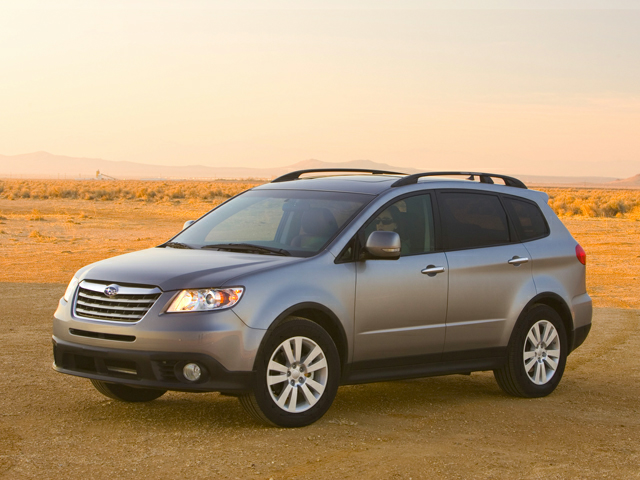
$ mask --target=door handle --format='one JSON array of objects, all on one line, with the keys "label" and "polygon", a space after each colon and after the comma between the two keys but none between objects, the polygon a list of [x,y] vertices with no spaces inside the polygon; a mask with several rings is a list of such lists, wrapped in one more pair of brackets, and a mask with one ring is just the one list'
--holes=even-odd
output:
[{"label": "door handle", "polygon": [[515,266],[519,266],[520,264],[527,263],[529,260],[530,259],[526,257],[522,257],[514,256],[512,259],[508,260],[508,263]]},{"label": "door handle", "polygon": [[421,274],[426,274],[432,277],[439,273],[443,273],[445,270],[445,268],[440,266],[428,265],[425,269],[421,270]]}]

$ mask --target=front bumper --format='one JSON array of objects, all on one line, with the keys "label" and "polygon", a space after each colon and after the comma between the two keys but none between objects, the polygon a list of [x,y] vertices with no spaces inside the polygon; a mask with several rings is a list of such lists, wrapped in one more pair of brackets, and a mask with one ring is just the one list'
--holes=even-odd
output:
[{"label": "front bumper", "polygon": [[53,326],[53,335],[56,342],[83,348],[105,349],[116,352],[165,352],[175,354],[189,353],[206,355],[212,358],[228,371],[252,371],[258,348],[266,331],[247,327],[231,309],[214,312],[164,313],[165,307],[173,298],[174,292],[165,292],[141,320],[134,322],[109,321],[79,317],[73,314],[71,304],[61,299],[54,315]]},{"label": "front bumper", "polygon": [[[173,298],[175,292],[164,292],[142,319],[136,322],[125,322],[86,318],[77,316],[72,312],[72,304],[61,298],[53,322],[54,368],[58,372],[115,383],[169,390],[239,392],[249,390],[255,356],[266,330],[249,328],[230,308],[216,312],[165,313],[166,306]],[[182,374],[183,365],[192,362],[198,363],[204,371],[203,377],[196,382],[190,382]]]},{"label": "front bumper", "polygon": [[[229,371],[211,356],[199,353],[154,352],[83,346],[69,343],[53,337],[54,370],[60,372],[82,377],[134,386],[170,390],[197,392],[207,392],[214,391],[235,394],[250,390],[253,376],[252,371]],[[198,363],[203,373],[201,378],[195,382],[187,380],[182,373],[184,365],[192,362]]]}]

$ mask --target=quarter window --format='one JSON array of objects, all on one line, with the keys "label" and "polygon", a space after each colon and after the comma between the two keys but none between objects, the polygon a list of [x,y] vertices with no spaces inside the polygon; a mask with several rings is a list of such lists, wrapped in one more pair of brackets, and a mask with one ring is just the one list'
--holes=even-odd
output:
[{"label": "quarter window", "polygon": [[543,215],[538,206],[530,202],[508,197],[504,197],[505,204],[513,221],[515,229],[521,241],[527,241],[532,240],[546,236],[549,232],[548,227]]},{"label": "quarter window", "polygon": [[438,201],[446,248],[451,250],[484,247],[509,243],[510,239],[507,216],[498,197],[494,195],[456,192],[443,192],[438,195]]}]

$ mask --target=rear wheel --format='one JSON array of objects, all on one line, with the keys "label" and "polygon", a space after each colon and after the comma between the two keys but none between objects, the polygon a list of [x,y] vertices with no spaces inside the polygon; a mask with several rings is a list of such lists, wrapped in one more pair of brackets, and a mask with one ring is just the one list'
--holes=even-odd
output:
[{"label": "rear wheel", "polygon": [[90,381],[99,392],[108,397],[116,400],[128,402],[145,402],[154,400],[166,393],[166,390],[134,387],[91,379]]},{"label": "rear wheel", "polygon": [[330,335],[319,325],[307,319],[292,316],[274,330],[261,349],[256,360],[256,374],[252,391],[240,397],[240,402],[247,412],[261,422],[284,427],[300,427],[308,425],[316,421],[324,415],[331,405],[337,391],[340,373],[340,363],[337,349]]},{"label": "rear wheel", "polygon": [[568,350],[568,345],[566,333],[563,323],[556,311],[545,305],[537,305],[531,309],[516,326],[508,348],[508,357],[505,366],[500,369],[494,370],[494,375],[499,386],[507,393],[515,396],[528,397],[541,397],[549,394],[558,386],[564,371]]}]

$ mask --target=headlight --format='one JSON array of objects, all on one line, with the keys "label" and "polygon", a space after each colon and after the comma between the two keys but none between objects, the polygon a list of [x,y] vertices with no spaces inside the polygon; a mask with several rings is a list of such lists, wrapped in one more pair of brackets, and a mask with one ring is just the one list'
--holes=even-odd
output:
[{"label": "headlight", "polygon": [[183,290],[176,297],[166,312],[178,312],[207,311],[218,310],[232,307],[239,301],[243,294],[245,288],[239,287],[231,287],[233,288],[217,289]]},{"label": "headlight", "polygon": [[79,283],[79,280],[74,276],[70,282],[63,296],[63,299],[67,302],[69,302],[73,296],[77,287]]}]

